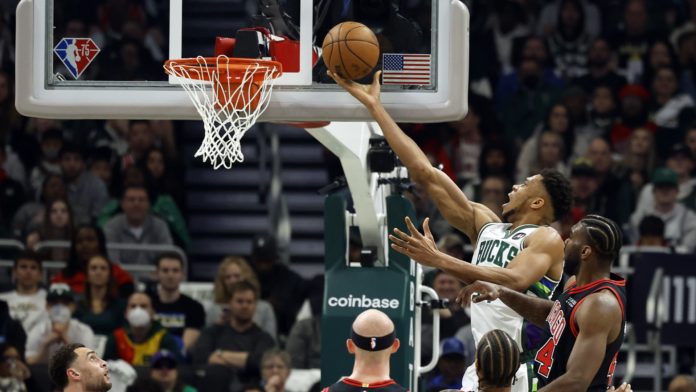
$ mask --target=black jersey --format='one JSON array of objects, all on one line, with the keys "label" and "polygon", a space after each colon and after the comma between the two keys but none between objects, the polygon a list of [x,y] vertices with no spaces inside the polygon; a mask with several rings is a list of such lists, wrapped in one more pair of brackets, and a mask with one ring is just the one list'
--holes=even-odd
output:
[{"label": "black jersey", "polygon": [[408,392],[408,389],[401,386],[391,379],[384,381],[369,384],[347,378],[343,378],[334,384],[323,389],[322,392],[401,392]]},{"label": "black jersey", "polygon": [[618,337],[607,346],[601,366],[592,381],[588,389],[590,391],[605,391],[611,383],[616,363],[616,357],[624,338],[624,329],[626,321],[624,306],[626,301],[625,292],[625,279],[611,273],[610,279],[596,281],[577,288],[574,282],[558,297],[546,319],[547,341],[537,352],[534,363],[540,386],[545,385],[566,373],[567,362],[577,338],[579,332],[575,317],[575,313],[584,299],[590,295],[599,291],[606,290],[611,291],[616,297],[622,309],[622,320],[621,331]]}]

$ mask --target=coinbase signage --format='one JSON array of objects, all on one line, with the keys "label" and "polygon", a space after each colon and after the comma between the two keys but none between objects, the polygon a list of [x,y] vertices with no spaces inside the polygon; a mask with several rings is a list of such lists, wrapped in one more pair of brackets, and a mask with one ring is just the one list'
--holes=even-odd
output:
[{"label": "coinbase signage", "polygon": [[328,298],[327,305],[332,308],[362,308],[367,309],[371,308],[380,309],[398,309],[400,305],[400,301],[398,299],[388,298],[378,298],[368,297],[367,295],[355,296],[350,294],[347,296],[339,297],[333,296]]}]

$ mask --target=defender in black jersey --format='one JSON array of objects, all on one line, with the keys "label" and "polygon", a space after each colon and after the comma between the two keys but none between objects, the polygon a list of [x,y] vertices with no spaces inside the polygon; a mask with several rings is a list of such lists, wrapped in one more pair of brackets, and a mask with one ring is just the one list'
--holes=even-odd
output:
[{"label": "defender in black jersey", "polygon": [[[555,302],[530,297],[503,287],[486,282],[476,282],[463,290],[458,300],[465,304],[471,300],[476,302],[499,299],[529,321],[546,328],[549,337],[534,358],[541,391],[606,391],[611,384],[617,353],[623,340],[625,321],[625,280],[610,273],[612,261],[618,256],[622,241],[620,229],[612,220],[596,215],[589,215],[573,227],[571,235],[565,242],[565,272],[576,277],[571,278],[565,290]],[[631,389],[625,386],[621,389]]]},{"label": "defender in black jersey", "polygon": [[387,315],[377,309],[369,309],[358,315],[352,325],[350,337],[347,341],[347,348],[350,353],[355,355],[353,370],[350,376],[343,378],[331,386],[324,388],[322,392],[408,392],[408,389],[401,386],[389,377],[390,356],[397,351],[401,342],[396,338],[394,325]]}]

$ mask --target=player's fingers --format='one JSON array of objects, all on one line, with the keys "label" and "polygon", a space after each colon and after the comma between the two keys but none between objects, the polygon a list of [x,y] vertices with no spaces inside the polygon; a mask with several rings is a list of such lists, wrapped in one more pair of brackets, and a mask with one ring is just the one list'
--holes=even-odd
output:
[{"label": "player's fingers", "polygon": [[429,227],[429,218],[426,218],[423,224],[424,235],[429,239],[435,243],[434,238]]},{"label": "player's fingers", "polygon": [[405,248],[408,248],[408,242],[396,237],[392,235],[389,235],[389,239],[395,244],[398,246]]},{"label": "player's fingers", "polygon": [[327,70],[327,74],[339,85],[342,87],[346,87],[349,85],[348,81],[337,74],[329,70]]},{"label": "player's fingers", "polygon": [[395,234],[401,239],[407,242],[410,242],[412,239],[412,237],[408,234],[404,232],[397,228],[395,228],[394,231]]},{"label": "player's fingers", "polygon": [[403,255],[408,255],[408,250],[393,243],[391,244],[391,248],[400,253],[405,254]]},{"label": "player's fingers", "polygon": [[406,224],[412,236],[417,238],[421,237],[421,234],[412,222],[410,218],[407,216],[405,219]]}]

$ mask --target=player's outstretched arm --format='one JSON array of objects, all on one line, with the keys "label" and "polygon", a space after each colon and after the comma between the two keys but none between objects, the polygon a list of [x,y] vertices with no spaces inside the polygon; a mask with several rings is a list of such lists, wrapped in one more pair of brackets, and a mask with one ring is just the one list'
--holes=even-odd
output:
[{"label": "player's outstretched arm", "polygon": [[616,299],[612,294],[604,292],[598,292],[587,297],[576,312],[575,318],[579,331],[578,335],[568,360],[565,373],[540,390],[544,392],[561,391],[586,391],[599,369],[606,353],[606,347],[620,333],[622,313],[620,306]]},{"label": "player's outstretched arm", "polygon": [[433,167],[427,157],[416,143],[404,133],[388,113],[382,104],[379,97],[380,91],[379,77],[382,72],[375,72],[372,85],[363,85],[340,77],[332,72],[327,73],[342,87],[362,103],[370,112],[381,128],[387,141],[396,154],[408,169],[411,179],[424,188],[443,216],[448,222],[468,236],[472,243],[476,242],[480,228],[488,222],[499,222],[499,218],[489,209],[481,204],[470,201],[456,184],[443,172]]},{"label": "player's outstretched arm", "polygon": [[563,260],[563,243],[557,232],[553,228],[543,227],[535,230],[527,239],[525,248],[514,258],[506,268],[491,268],[478,266],[458,259],[442,252],[438,249],[429,228],[429,218],[425,220],[423,226],[424,233],[422,235],[407,216],[406,221],[410,234],[405,233],[395,227],[394,234],[389,236],[393,249],[415,260],[421,264],[443,270],[466,284],[479,280],[499,284],[516,291],[522,292],[526,290],[545,275],[556,261]]},{"label": "player's outstretched arm", "polygon": [[553,301],[533,297],[490,282],[477,281],[461,289],[456,301],[463,307],[468,306],[472,301],[476,303],[484,301],[491,301],[499,299],[525,319],[543,328],[545,324],[545,320],[551,310],[553,305]]}]

